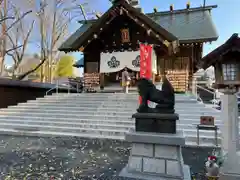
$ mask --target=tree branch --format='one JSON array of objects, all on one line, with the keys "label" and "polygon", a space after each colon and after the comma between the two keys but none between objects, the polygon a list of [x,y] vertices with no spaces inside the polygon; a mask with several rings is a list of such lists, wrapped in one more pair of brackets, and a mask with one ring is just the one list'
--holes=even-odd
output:
[{"label": "tree branch", "polygon": [[20,46],[17,46],[7,50],[6,53],[6,54],[10,52],[19,48],[23,47],[23,45],[18,45]]},{"label": "tree branch", "polygon": [[16,19],[13,17],[7,17],[0,19],[0,24],[4,22],[5,20],[12,19]]},{"label": "tree branch", "polygon": [[25,77],[39,69],[44,63],[46,60],[46,58],[44,58],[35,68],[30,70],[23,74],[18,76],[17,79],[18,80],[23,80]]},{"label": "tree branch", "polygon": [[31,10],[29,11],[28,11],[22,14],[22,16],[20,17],[8,27],[6,31],[10,30],[13,26],[23,19],[26,15],[32,12],[32,10]]}]

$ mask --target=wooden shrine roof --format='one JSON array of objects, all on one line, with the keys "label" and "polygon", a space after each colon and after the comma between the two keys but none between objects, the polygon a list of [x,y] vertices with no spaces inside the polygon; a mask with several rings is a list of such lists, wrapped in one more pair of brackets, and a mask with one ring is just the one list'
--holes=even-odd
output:
[{"label": "wooden shrine roof", "polygon": [[[207,6],[205,7],[199,7],[195,8],[185,9],[170,11],[152,13],[144,14],[138,12],[138,16],[140,14],[141,17],[145,17],[145,20],[149,20],[149,18],[153,20],[151,24],[154,24],[156,28],[161,28],[163,33],[169,32],[170,37],[172,33],[172,38],[177,37],[180,43],[206,42],[218,40],[218,34],[216,30],[215,25],[213,24],[210,12],[212,8],[216,8],[218,6]],[[79,21],[83,25],[74,33],[60,46],[59,50],[64,51],[72,49],[73,44],[77,42],[82,35],[89,30],[93,28],[95,24],[101,20],[105,14],[109,13],[110,9],[99,19],[84,21]],[[134,9],[128,4],[128,8]]]},{"label": "wooden shrine roof", "polygon": [[200,60],[198,67],[201,68],[206,69],[211,66],[217,61],[225,54],[229,52],[236,52],[236,51],[240,52],[240,38],[237,33],[235,33],[223,44],[205,56]]},{"label": "wooden shrine roof", "polygon": [[110,18],[111,20],[112,13],[117,13],[115,12],[122,8],[121,7],[125,8],[127,15],[128,16],[135,19],[136,17],[136,23],[138,21],[143,23],[153,30],[159,37],[160,35],[160,39],[166,40],[170,42],[173,42],[178,40],[178,38],[164,28],[162,27],[153,20],[142,13],[127,3],[127,2],[123,0],[116,3],[114,3],[113,6],[98,19],[93,22],[86,22],[60,46],[59,50],[62,51],[76,50],[79,48],[79,44],[81,44],[89,38],[89,36],[93,35],[93,33],[99,32],[101,28],[104,28],[104,26]]}]

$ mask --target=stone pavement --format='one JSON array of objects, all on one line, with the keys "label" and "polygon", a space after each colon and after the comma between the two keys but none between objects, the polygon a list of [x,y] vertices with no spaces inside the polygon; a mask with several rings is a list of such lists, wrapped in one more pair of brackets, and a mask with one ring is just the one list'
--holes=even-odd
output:
[{"label": "stone pavement", "polygon": [[[85,179],[83,180],[97,179],[122,180],[127,178],[117,177],[118,174],[127,162],[130,148],[129,149],[130,144],[117,140],[84,139],[82,138],[49,138],[5,136],[0,136],[0,180],[45,180],[49,179],[53,180],[78,180]],[[212,148],[183,148],[184,163],[190,165],[193,172],[198,172],[203,170],[205,160],[208,154],[212,152]]]}]

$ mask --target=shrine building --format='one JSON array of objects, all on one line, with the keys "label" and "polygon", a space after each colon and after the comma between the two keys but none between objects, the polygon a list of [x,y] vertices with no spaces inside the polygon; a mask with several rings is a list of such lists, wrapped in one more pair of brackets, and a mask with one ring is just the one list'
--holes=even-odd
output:
[{"label": "shrine building", "polygon": [[100,87],[110,86],[113,83],[118,83],[120,86],[121,76],[121,72],[126,66],[129,70],[133,79],[138,79],[140,69],[139,65],[140,55],[139,44],[144,43],[153,45],[152,62],[153,81],[157,81],[167,71],[170,80],[174,87],[175,91],[182,92],[188,91],[191,85],[193,75],[197,70],[197,63],[201,60],[204,43],[215,41],[218,37],[215,26],[212,21],[211,10],[217,6],[210,6],[191,8],[189,3],[185,9],[175,10],[171,4],[169,11],[159,12],[154,8],[152,13],[148,13],[144,14],[139,6],[138,1],[115,0],[112,6],[102,15],[93,20],[81,21],[81,27],[73,34],[60,46],[59,50],[67,53],[79,51],[83,53],[84,63],[84,73],[95,73],[100,75]]}]

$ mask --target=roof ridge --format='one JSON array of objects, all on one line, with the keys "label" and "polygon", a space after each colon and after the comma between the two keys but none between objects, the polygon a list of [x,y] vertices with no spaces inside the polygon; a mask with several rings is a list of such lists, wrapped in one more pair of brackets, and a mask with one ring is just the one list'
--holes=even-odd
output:
[{"label": "roof ridge", "polygon": [[214,9],[212,8],[217,8],[217,5],[212,5],[208,6],[204,6],[206,7],[201,6],[187,9],[186,8],[184,9],[179,9],[171,11],[161,11],[154,13],[156,12],[149,13],[144,14],[148,16],[164,15],[176,14],[185,13],[189,13],[199,11],[205,11],[209,10],[207,11]]},{"label": "roof ridge", "polygon": [[[217,5],[210,5],[208,6],[202,7],[202,6],[186,9],[187,8],[183,9],[179,9],[171,11],[161,11],[154,13],[156,12],[149,13],[145,13],[145,15],[150,17],[162,15],[180,14],[183,13],[190,13],[200,11],[208,11],[214,9],[212,8],[217,8]],[[92,19],[88,20],[83,20],[77,21],[82,24],[89,23],[93,23],[97,21],[99,19]]]}]

